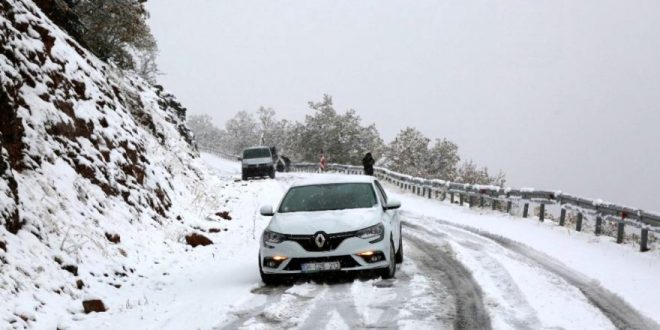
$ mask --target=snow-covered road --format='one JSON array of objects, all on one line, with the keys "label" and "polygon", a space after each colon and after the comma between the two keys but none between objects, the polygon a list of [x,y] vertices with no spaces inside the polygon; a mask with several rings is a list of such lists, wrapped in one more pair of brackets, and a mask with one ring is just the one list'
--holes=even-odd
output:
[{"label": "snow-covered road", "polygon": [[[260,282],[257,265],[258,237],[269,220],[258,215],[258,207],[263,204],[275,204],[291,182],[314,174],[282,174],[275,180],[235,181],[240,175],[239,164],[204,154],[204,159],[218,177],[216,201],[223,201],[234,219],[223,224],[227,230],[213,235],[214,245],[195,249],[172,248],[156,258],[135,277],[127,281],[109,306],[123,306],[104,313],[84,316],[72,324],[72,328],[91,329],[139,328],[144,329],[260,329],[283,328],[317,329],[392,328],[417,329],[532,329],[551,328],[578,329],[657,329],[660,316],[655,307],[646,303],[660,294],[653,282],[660,277],[659,257],[657,253],[639,254],[631,247],[617,246],[607,240],[596,241],[584,234],[566,232],[551,225],[490,213],[484,213],[404,194],[393,187],[386,187],[390,194],[403,201],[404,241],[405,259],[393,280],[361,278],[317,279],[279,287],[264,287]],[[628,269],[630,273],[611,274],[602,269]],[[201,209],[199,215],[215,211]]]}]

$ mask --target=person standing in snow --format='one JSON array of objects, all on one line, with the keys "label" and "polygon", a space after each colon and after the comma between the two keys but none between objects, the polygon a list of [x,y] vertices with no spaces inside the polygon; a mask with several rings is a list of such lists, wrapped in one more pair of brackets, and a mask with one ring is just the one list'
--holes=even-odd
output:
[{"label": "person standing in snow", "polygon": [[326,168],[326,162],[325,155],[323,151],[321,151],[320,161],[319,166],[320,172],[324,172]]},{"label": "person standing in snow", "polygon": [[364,169],[364,174],[373,176],[374,174],[374,169],[373,167],[375,163],[375,161],[370,152],[369,152],[363,157],[362,162]]}]

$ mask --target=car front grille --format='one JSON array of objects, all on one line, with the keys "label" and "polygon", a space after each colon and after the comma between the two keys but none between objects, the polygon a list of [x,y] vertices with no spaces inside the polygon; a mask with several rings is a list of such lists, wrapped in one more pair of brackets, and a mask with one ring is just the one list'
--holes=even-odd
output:
[{"label": "car front grille", "polygon": [[269,164],[265,163],[263,164],[252,164],[248,165],[248,168],[266,168],[270,166]]},{"label": "car front grille", "polygon": [[309,258],[293,258],[287,265],[283,270],[294,271],[300,271],[302,266],[301,265],[305,263],[333,262],[338,261],[341,268],[352,268],[360,265],[349,255],[344,255],[342,256],[325,257]]},{"label": "car front grille", "polygon": [[323,245],[320,248],[316,243],[314,238],[316,234],[312,235],[287,235],[286,240],[297,242],[300,245],[307,251],[314,252],[330,251],[334,250],[346,239],[355,236],[356,232],[349,232],[330,234],[324,234],[326,239]]}]

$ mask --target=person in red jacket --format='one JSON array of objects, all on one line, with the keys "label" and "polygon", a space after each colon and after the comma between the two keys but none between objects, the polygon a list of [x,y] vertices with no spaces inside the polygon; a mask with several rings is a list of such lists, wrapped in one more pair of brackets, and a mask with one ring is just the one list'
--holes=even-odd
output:
[{"label": "person in red jacket", "polygon": [[323,172],[326,170],[326,162],[325,155],[323,151],[321,151],[320,161],[319,166],[320,171]]}]

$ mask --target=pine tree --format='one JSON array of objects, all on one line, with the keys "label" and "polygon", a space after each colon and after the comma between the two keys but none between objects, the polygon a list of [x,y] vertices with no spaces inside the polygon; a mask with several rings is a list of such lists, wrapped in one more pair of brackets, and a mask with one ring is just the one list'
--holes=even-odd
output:
[{"label": "pine tree", "polygon": [[429,151],[429,167],[427,171],[430,177],[450,181],[454,181],[457,176],[457,166],[460,161],[460,157],[458,153],[458,146],[445,138],[441,139],[437,139],[435,144]]},{"label": "pine tree", "polygon": [[387,151],[388,167],[392,170],[399,172],[421,177],[427,176],[426,170],[428,166],[430,158],[429,156],[428,147],[430,140],[415,128],[407,127],[399,132],[395,139],[388,146]]},{"label": "pine tree", "polygon": [[80,21],[84,33],[81,34],[82,42],[98,57],[102,60],[112,62],[122,69],[136,70],[147,78],[152,80],[157,72],[153,60],[157,50],[156,42],[147,23],[148,13],[144,6],[145,0],[70,0],[69,5]]}]

